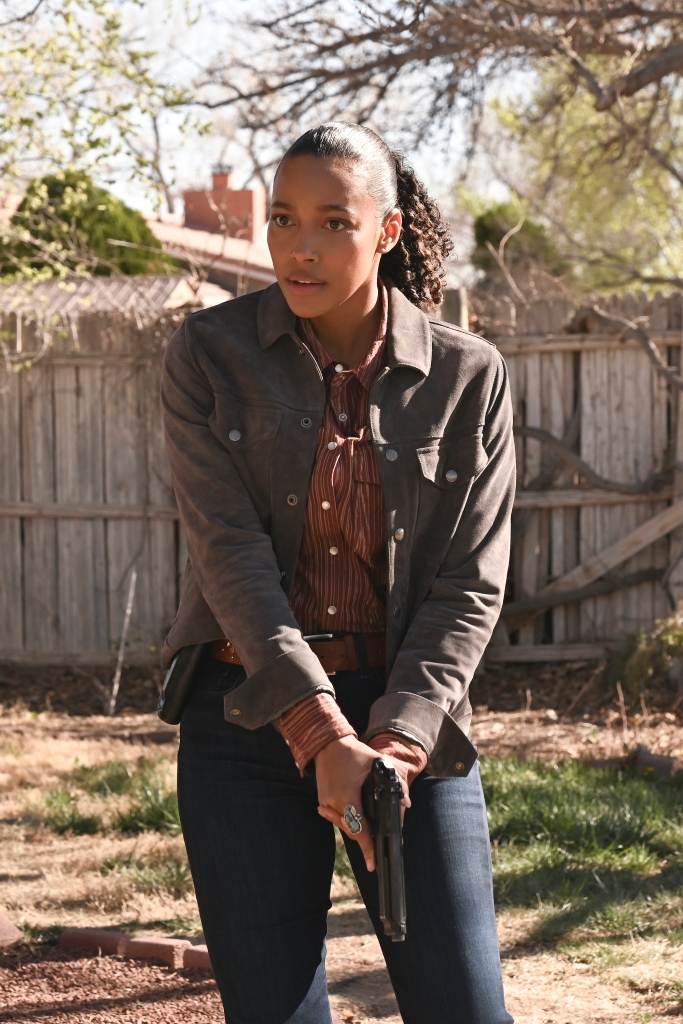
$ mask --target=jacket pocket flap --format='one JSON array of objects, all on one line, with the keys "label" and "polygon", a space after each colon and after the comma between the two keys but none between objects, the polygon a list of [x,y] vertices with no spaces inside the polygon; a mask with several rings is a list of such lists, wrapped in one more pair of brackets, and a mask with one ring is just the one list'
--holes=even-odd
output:
[{"label": "jacket pocket flap", "polygon": [[277,433],[282,417],[282,412],[273,408],[245,407],[238,404],[224,404],[218,400],[209,420],[209,426],[217,438],[231,451],[251,447],[273,438]]},{"label": "jacket pocket flap", "polygon": [[443,441],[430,446],[417,449],[417,454],[424,478],[444,489],[453,489],[477,475],[486,467],[488,460],[482,441],[482,434],[477,434],[448,441]]}]

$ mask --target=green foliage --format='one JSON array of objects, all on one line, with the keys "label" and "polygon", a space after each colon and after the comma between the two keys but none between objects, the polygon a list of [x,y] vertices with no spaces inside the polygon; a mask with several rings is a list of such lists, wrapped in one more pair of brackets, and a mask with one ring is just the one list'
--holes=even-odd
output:
[{"label": "green foliage", "polygon": [[[123,274],[168,273],[174,263],[162,254],[161,245],[152,233],[142,215],[105,190],[97,186],[83,173],[72,170],[34,180],[30,185],[0,245],[0,277],[27,277],[64,276],[68,273]],[[125,242],[126,246],[113,246],[109,240]]]},{"label": "green foliage", "polygon": [[[506,165],[522,167],[516,175],[501,166],[500,173],[512,190],[548,228],[549,235],[562,260],[570,260],[575,269],[569,284],[578,294],[624,290],[639,282],[652,288],[683,275],[683,254],[681,206],[681,178],[675,166],[680,155],[680,129],[683,116],[683,93],[675,89],[657,104],[647,90],[630,100],[627,111],[619,105],[607,113],[596,111],[593,97],[552,67],[540,76],[538,87],[531,97],[493,106],[504,135],[497,145],[515,149],[517,158]],[[606,58],[595,69],[602,81],[615,70]]]},{"label": "green foliage", "polygon": [[92,835],[99,831],[103,825],[99,816],[82,814],[79,809],[75,795],[64,787],[49,792],[45,796],[45,803],[47,811],[45,818],[48,825],[52,830],[61,835],[69,833],[80,835]]},{"label": "green foliage", "polygon": [[[183,109],[189,98],[188,92],[163,79],[156,52],[142,44],[135,29],[126,27],[122,5],[114,0],[63,0],[51,5],[43,4],[32,18],[3,25],[0,43],[0,184],[25,179],[30,168],[59,169],[72,166],[113,170],[160,185],[159,168],[160,154],[146,146],[144,140],[155,137],[161,114],[177,112],[176,121],[182,130],[190,125]],[[169,21],[176,14],[185,20],[191,19],[192,2],[172,3],[166,4]]]},{"label": "green foliage", "polygon": [[188,864],[185,860],[165,854],[154,858],[138,859],[132,856],[112,858],[105,861],[102,867],[102,875],[116,874],[126,878],[135,890],[148,893],[169,892],[176,896],[180,896],[192,889],[192,880]]},{"label": "green foliage", "polygon": [[533,261],[556,276],[567,272],[568,264],[560,258],[544,224],[522,217],[521,208],[515,201],[497,203],[481,209],[474,219],[475,248],[471,257],[474,265],[488,273],[498,273],[498,265],[487,246],[487,241],[497,252],[504,237],[522,222],[520,228],[508,237],[504,247],[505,262],[512,271],[520,263]]},{"label": "green foliage", "polygon": [[494,880],[497,903],[510,907],[538,908],[543,912],[532,938],[557,939],[591,933],[618,936],[634,932],[665,931],[683,922],[683,904],[680,893],[683,882],[683,782],[677,779],[663,780],[647,776],[590,769],[576,762],[565,762],[555,766],[509,759],[489,760],[482,763],[482,777],[486,794],[493,847]]},{"label": "green foliage", "polygon": [[599,682],[606,691],[613,692],[617,683],[621,683],[626,699],[636,701],[642,693],[654,685],[664,683],[675,659],[683,657],[683,609],[668,618],[657,622],[653,631],[628,638],[611,653],[600,674]]},{"label": "green foliage", "polygon": [[134,834],[146,831],[156,831],[170,835],[180,834],[181,828],[176,790],[169,789],[165,778],[155,770],[149,770],[136,779],[133,789],[133,798],[127,810],[119,812],[114,819],[112,828],[123,833]]}]

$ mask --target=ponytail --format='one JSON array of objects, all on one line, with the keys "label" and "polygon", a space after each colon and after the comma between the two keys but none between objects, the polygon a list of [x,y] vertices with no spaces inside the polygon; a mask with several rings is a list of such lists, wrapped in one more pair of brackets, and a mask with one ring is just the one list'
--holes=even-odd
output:
[{"label": "ponytail", "polygon": [[396,169],[397,191],[397,205],[403,216],[403,227],[397,246],[381,257],[380,266],[412,303],[428,311],[442,304],[445,281],[444,263],[454,249],[448,226],[442,216],[438,207],[412,169],[405,165],[400,155],[392,153]]}]

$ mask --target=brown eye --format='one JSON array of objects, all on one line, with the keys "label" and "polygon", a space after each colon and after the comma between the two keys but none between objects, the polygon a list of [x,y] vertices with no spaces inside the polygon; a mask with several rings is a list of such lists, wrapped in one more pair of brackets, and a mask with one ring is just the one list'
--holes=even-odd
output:
[{"label": "brown eye", "polygon": [[278,226],[282,227],[286,227],[290,223],[290,219],[287,215],[281,214],[280,215],[276,215],[272,218]]},{"label": "brown eye", "polygon": [[345,227],[345,223],[342,221],[337,219],[333,219],[328,222],[328,225],[332,231],[340,231]]}]

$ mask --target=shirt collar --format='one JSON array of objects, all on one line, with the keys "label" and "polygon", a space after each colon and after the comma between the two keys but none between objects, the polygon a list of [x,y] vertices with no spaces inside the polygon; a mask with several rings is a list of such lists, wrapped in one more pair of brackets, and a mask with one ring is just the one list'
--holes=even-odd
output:
[{"label": "shirt collar", "polygon": [[[381,364],[386,339],[388,315],[388,299],[387,290],[381,278],[378,278],[379,292],[382,309],[380,324],[372,348],[361,362],[352,367],[342,364],[346,371],[356,376],[360,383],[366,390],[370,390]],[[327,352],[318,340],[311,321],[306,319],[301,319],[300,323],[303,337],[323,372],[332,364],[339,365]]]}]

